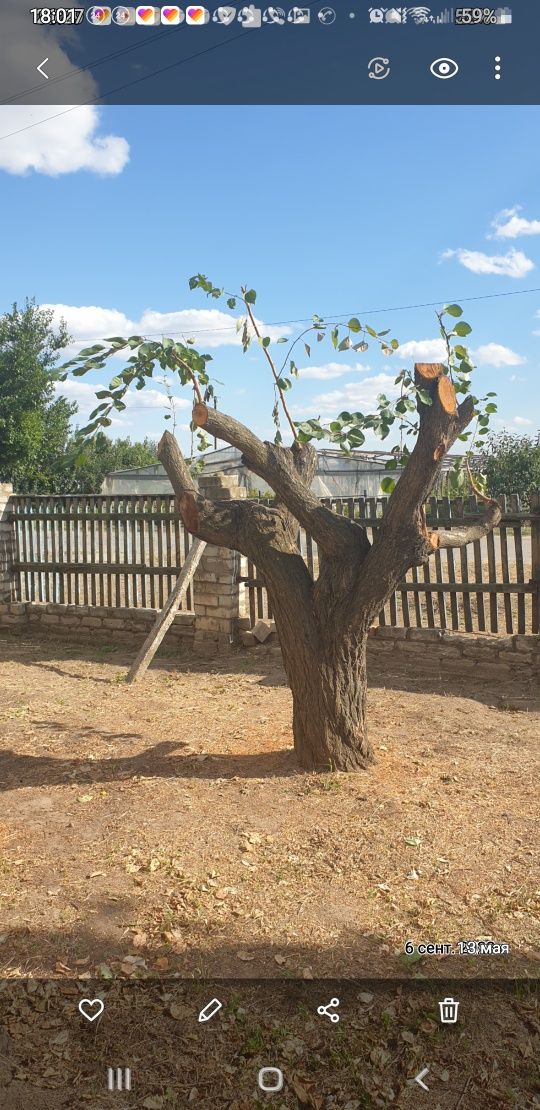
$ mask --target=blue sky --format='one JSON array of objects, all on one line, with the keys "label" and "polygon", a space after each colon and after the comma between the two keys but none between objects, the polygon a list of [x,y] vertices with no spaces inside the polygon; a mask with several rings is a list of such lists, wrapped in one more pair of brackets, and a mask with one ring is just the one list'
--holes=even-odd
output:
[{"label": "blue sky", "polygon": [[[371,348],[364,356],[336,355],[329,342],[318,345],[311,362],[298,358],[303,372],[290,397],[295,417],[331,416],[345,408],[369,411],[381,389],[389,392],[399,367],[437,358],[437,322],[432,307],[398,312],[397,307],[540,288],[540,151],[534,140],[540,121],[538,107],[124,107],[100,109],[86,106],[74,110],[0,107],[0,190],[3,214],[3,264],[0,276],[0,311],[30,295],[64,315],[79,347],[104,336],[126,332],[193,335],[213,356],[221,405],[265,436],[272,436],[270,375],[258,348],[243,356],[236,340],[234,315],[222,304],[188,292],[188,277],[199,270],[232,291],[244,281],[258,290],[257,317],[268,324],[319,315],[354,314],[377,328],[389,327],[403,346],[390,361]],[[540,292],[465,304],[477,364],[476,391],[497,390],[500,410],[496,427],[532,434],[540,425]],[[109,432],[158,438],[165,426],[164,389],[139,392]],[[94,392],[122,365],[116,361],[110,372],[67,382],[62,392],[80,402],[82,423],[94,402]],[[190,397],[176,389],[180,424],[189,421]],[[275,337],[288,331],[279,326],[264,329]]]}]

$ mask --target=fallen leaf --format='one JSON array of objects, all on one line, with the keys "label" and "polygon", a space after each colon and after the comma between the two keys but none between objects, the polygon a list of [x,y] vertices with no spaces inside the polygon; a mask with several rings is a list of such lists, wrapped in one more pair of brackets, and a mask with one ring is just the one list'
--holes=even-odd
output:
[{"label": "fallen leaf", "polygon": [[86,803],[92,801],[93,799],[93,795],[91,794],[85,794],[80,796],[79,796],[77,800],[82,803]]},{"label": "fallen leaf", "polygon": [[249,962],[254,960],[255,956],[248,952],[240,951],[236,953],[237,958],[243,962]]}]

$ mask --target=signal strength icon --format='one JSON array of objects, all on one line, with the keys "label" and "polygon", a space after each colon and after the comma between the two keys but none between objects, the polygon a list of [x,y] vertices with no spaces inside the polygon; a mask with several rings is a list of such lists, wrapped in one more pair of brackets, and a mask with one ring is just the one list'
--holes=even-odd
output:
[{"label": "signal strength icon", "polygon": [[453,9],[446,9],[438,15],[434,21],[438,24],[452,24],[454,21],[454,14]]}]

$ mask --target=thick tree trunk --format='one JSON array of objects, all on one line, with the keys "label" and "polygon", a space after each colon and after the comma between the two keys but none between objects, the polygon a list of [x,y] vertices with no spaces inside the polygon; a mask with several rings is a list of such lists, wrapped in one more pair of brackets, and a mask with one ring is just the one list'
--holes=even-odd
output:
[{"label": "thick tree trunk", "polygon": [[295,753],[301,768],[314,771],[356,771],[366,769],[373,761],[373,748],[368,738],[366,726],[366,696],[367,684],[366,661],[367,633],[334,630],[323,637],[312,637],[309,633],[309,622],[302,611],[296,608],[296,627],[287,619],[283,621],[279,603],[274,611],[283,660],[293,700],[293,732]]}]

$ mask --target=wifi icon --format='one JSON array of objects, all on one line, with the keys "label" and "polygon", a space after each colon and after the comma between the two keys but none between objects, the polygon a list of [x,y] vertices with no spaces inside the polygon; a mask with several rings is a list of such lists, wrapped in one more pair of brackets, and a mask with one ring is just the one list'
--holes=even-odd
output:
[{"label": "wifi icon", "polygon": [[407,18],[413,20],[414,23],[419,24],[426,24],[433,21],[433,16],[431,15],[431,11],[429,7],[421,6],[416,6],[411,8],[407,8]]}]

